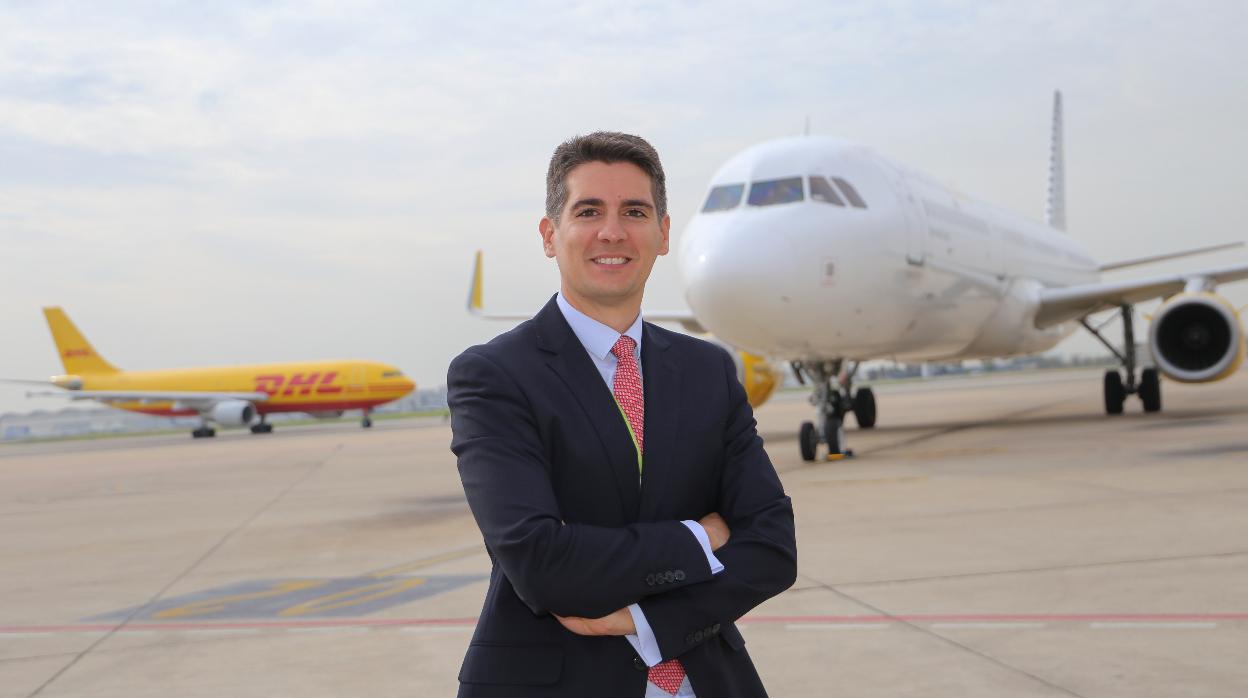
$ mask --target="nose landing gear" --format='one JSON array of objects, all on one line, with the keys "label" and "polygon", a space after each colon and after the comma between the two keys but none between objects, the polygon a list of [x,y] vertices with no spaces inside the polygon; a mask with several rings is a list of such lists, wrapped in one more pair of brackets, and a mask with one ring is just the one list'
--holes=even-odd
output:
[{"label": "nose landing gear", "polygon": [[874,427],[876,420],[876,404],[873,392],[869,387],[853,392],[852,381],[857,369],[856,362],[845,375],[841,375],[843,360],[817,361],[793,362],[792,367],[799,381],[805,384],[808,378],[813,384],[813,390],[810,400],[817,410],[817,422],[803,422],[799,431],[799,445],[802,458],[807,462],[816,460],[819,444],[826,444],[828,450],[827,459],[834,460],[853,456],[853,451],[845,447],[844,426],[845,415],[850,412],[854,413],[860,428],[868,429]]}]

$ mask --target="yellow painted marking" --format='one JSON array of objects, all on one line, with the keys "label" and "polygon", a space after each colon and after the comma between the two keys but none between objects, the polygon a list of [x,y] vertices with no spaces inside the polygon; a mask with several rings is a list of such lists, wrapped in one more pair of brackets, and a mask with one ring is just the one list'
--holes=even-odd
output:
[{"label": "yellow painted marking", "polygon": [[324,612],[386,598],[403,592],[425,583],[423,578],[389,580],[350,589],[321,597],[288,608],[277,614],[285,617]]},{"label": "yellow painted marking", "polygon": [[846,457],[844,453],[829,453],[826,457],[826,461],[838,461],[843,459]]},{"label": "yellow painted marking", "polygon": [[396,566],[371,573],[366,576],[379,579],[401,575],[414,570],[448,561],[459,559],[483,553],[484,549],[474,546],[469,549],[449,552]]},{"label": "yellow painted marking", "polygon": [[194,602],[181,606],[161,611],[152,616],[156,619],[180,618],[215,613],[224,610],[229,603],[272,597],[326,585],[327,580],[308,580],[303,581],[277,582],[272,588],[261,591],[206,599]]}]

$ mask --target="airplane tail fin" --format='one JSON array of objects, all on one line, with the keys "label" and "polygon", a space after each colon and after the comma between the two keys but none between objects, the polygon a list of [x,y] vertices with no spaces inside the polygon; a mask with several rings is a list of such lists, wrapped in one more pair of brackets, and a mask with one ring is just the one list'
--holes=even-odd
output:
[{"label": "airplane tail fin", "polygon": [[1051,138],[1049,184],[1046,212],[1046,224],[1061,231],[1066,228],[1063,133],[1062,96],[1060,91],[1055,90]]},{"label": "airplane tail fin", "polygon": [[482,278],[483,252],[477,249],[475,256],[474,267],[468,295],[467,308],[470,313],[476,315],[481,315],[483,310],[482,303]]},{"label": "airplane tail fin", "polygon": [[61,308],[57,307],[44,307],[44,313],[55,344],[58,350],[66,373],[75,375],[90,374],[115,373],[119,370],[97,354],[93,348]]}]

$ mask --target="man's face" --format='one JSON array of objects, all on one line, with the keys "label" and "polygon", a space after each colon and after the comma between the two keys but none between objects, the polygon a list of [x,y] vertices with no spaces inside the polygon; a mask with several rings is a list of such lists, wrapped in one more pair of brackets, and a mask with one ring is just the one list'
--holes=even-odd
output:
[{"label": "man's face", "polygon": [[667,254],[670,223],[669,216],[658,217],[648,175],[636,165],[626,162],[611,163],[590,162],[574,167],[565,178],[568,195],[558,223],[544,217],[539,226],[546,255],[557,259],[565,297],[586,312],[586,306],[615,306],[640,303],[646,282],[657,256]]}]

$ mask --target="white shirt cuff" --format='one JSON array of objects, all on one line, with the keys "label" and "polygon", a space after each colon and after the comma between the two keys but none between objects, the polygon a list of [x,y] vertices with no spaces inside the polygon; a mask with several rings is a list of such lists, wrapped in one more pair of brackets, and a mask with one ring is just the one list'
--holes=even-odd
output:
[{"label": "white shirt cuff", "polygon": [[638,604],[631,604],[628,608],[631,615],[637,632],[625,636],[636,652],[648,666],[652,667],[662,662],[662,656],[657,641],[649,624],[643,612]]},{"label": "white shirt cuff", "polygon": [[724,566],[714,555],[711,547],[709,537],[703,527],[695,521],[689,520],[684,520],[680,522],[695,536],[702,548],[707,560],[712,575],[718,574],[724,570]]}]

